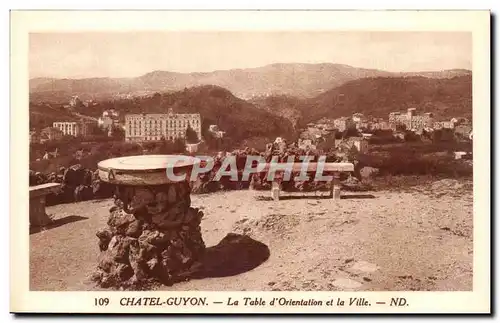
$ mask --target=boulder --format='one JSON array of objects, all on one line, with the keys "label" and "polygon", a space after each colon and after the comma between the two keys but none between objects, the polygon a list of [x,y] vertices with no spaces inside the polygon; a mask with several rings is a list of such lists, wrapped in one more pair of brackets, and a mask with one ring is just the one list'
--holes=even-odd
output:
[{"label": "boulder", "polygon": [[84,172],[83,176],[83,180],[81,184],[88,186],[91,186],[92,184],[93,176],[92,172],[89,169],[85,169]]},{"label": "boulder", "polygon": [[84,201],[92,199],[93,195],[92,187],[84,185],[79,185],[75,188],[74,193],[74,198],[75,202]]},{"label": "boulder", "polygon": [[93,196],[96,198],[108,198],[113,197],[114,191],[114,187],[113,185],[103,181],[102,182],[99,178],[92,183]]},{"label": "boulder", "polygon": [[380,169],[376,168],[366,166],[362,168],[361,168],[359,172],[362,179],[369,179],[374,177],[379,174],[379,170]]},{"label": "boulder", "polygon": [[85,171],[86,170],[81,167],[81,165],[77,164],[78,165],[74,165],[69,168],[65,170],[63,177],[63,183],[69,186],[76,187],[84,184]]}]

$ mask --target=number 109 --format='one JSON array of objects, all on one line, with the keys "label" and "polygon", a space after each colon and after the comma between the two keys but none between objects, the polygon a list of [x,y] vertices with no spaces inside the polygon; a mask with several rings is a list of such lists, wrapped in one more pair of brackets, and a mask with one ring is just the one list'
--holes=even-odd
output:
[{"label": "number 109", "polygon": [[95,298],[95,306],[105,306],[109,305],[109,298]]}]

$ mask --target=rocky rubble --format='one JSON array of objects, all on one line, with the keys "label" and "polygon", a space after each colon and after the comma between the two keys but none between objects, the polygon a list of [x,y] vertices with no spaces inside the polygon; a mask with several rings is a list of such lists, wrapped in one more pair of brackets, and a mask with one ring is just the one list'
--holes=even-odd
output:
[{"label": "rocky rubble", "polygon": [[[435,182],[429,187],[429,192],[434,195],[438,196],[447,195],[452,195],[461,193],[463,191],[467,192],[470,188],[466,183],[453,179],[443,179]],[[472,184],[469,182],[469,186]]]},{"label": "rocky rubble", "polygon": [[[226,156],[236,156],[238,169],[240,173],[239,177],[240,179],[247,156],[261,156],[267,163],[274,159],[278,162],[286,162],[292,160],[299,162],[301,161],[300,157],[305,156],[312,157],[311,162],[317,162],[320,156],[326,156],[326,162],[353,162],[356,166],[355,157],[352,152],[338,151],[332,151],[326,152],[318,150],[303,149],[298,148],[294,143],[287,145],[285,141],[268,144],[265,151],[261,152],[248,148],[234,151],[223,156],[216,156],[216,163],[222,163]],[[320,181],[316,181],[314,171],[308,174],[309,180],[294,180],[301,172],[292,172],[289,180],[283,180],[284,173],[277,171],[276,175],[282,190],[293,192],[322,191],[329,191],[331,188],[331,182]],[[253,174],[248,182],[240,181],[239,189],[244,188],[250,188],[256,190],[270,190],[272,182],[267,179],[268,175],[265,171],[259,174]],[[341,180],[346,180],[352,176],[349,174],[341,173]],[[324,172],[323,176],[332,176],[333,173]],[[208,179],[205,184],[201,184],[201,187],[210,185]],[[213,174],[218,168],[214,167]],[[352,187],[355,184],[350,183]]]},{"label": "rocky rubble", "polygon": [[96,282],[102,287],[113,287],[127,289],[139,289],[155,282],[170,284],[190,278],[199,270],[201,265],[200,260],[203,256],[205,251],[205,245],[201,235],[200,223],[203,216],[202,212],[195,208],[190,207],[190,185],[185,182],[148,187],[126,188],[121,191],[120,197],[115,200],[115,206],[110,209],[110,214],[106,228],[99,230],[96,234],[99,239],[99,247],[101,251],[98,267],[92,278]]},{"label": "rocky rubble", "polygon": [[54,193],[47,195],[46,200],[46,206],[55,205],[65,203],[77,202],[99,198],[108,198],[113,196],[114,190],[113,186],[100,180],[97,171],[93,171],[83,168],[79,163],[67,168],[61,167],[57,172],[53,172],[47,175],[29,170],[29,185],[34,186],[49,183],[61,183],[60,188]]},{"label": "rocky rubble", "polygon": [[[260,156],[268,163],[275,157],[280,162],[287,162],[289,157],[293,156],[295,161],[300,161],[299,157],[305,155],[314,157],[313,162],[318,160],[319,156],[326,155],[326,162],[355,162],[355,171],[353,175],[361,179],[361,175],[357,176],[359,171],[355,160],[356,156],[352,152],[338,151],[325,152],[318,150],[300,149],[293,143],[288,145],[283,141],[278,143],[269,143],[265,151],[259,151],[252,148],[238,149],[231,152],[220,152],[214,156],[214,168],[209,172],[200,174],[196,181],[191,182],[192,194],[209,193],[224,190],[236,190],[252,188],[258,190],[267,190],[271,188],[271,181],[267,181],[267,173],[254,174],[247,180],[242,180],[242,175],[248,156]],[[100,180],[96,171],[84,168],[78,164],[67,168],[61,167],[58,172],[54,172],[46,175],[39,172],[30,171],[30,186],[51,182],[62,183],[61,187],[57,193],[47,196],[47,205],[52,205],[101,198],[108,198],[114,195],[114,186]],[[309,174],[310,179],[306,181],[296,181],[292,180],[300,173],[296,172],[291,174],[291,180],[283,182],[282,189],[286,191],[296,191],[300,192],[315,191],[328,191],[330,183],[314,181],[314,173]],[[236,165],[238,169],[238,181],[232,181],[226,175],[216,182],[214,178],[224,161],[229,156],[236,157]],[[341,181],[348,179],[350,175],[341,173]],[[367,177],[374,177],[376,172],[372,171]],[[354,185],[354,190],[361,190],[358,185]],[[323,173],[327,176],[333,174]],[[347,189],[352,188],[352,184]]]}]

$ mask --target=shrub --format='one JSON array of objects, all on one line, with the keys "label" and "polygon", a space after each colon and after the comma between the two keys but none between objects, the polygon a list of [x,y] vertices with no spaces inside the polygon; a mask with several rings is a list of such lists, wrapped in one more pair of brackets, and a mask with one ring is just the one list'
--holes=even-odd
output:
[{"label": "shrub", "polygon": [[369,166],[378,168],[381,176],[388,175],[426,175],[452,177],[459,177],[472,176],[472,167],[460,160],[455,160],[451,154],[432,154],[424,155],[419,151],[407,149],[389,151],[384,154],[359,155],[358,159],[359,161],[358,167]]}]

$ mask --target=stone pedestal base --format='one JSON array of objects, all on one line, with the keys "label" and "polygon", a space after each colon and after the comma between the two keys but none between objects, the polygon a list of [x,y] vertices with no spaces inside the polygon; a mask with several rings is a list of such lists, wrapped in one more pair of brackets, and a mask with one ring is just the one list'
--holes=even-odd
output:
[{"label": "stone pedestal base", "polygon": [[51,223],[51,219],[49,217],[46,213],[45,204],[45,196],[36,196],[38,197],[31,198],[29,203],[30,211],[29,216],[30,214],[30,226],[35,227],[45,226]]},{"label": "stone pedestal base", "polygon": [[29,204],[29,211],[30,227],[42,227],[48,225],[52,222],[48,215],[46,213],[46,196],[51,193],[57,190],[61,185],[57,183],[47,183],[39,185],[30,187],[29,190],[30,199]]},{"label": "stone pedestal base", "polygon": [[101,252],[98,267],[92,278],[102,287],[117,287],[139,289],[153,281],[170,284],[189,278],[200,266],[199,262],[205,251],[205,245],[202,238],[200,224],[203,213],[197,209],[190,207],[190,188],[188,182],[161,185],[149,186],[119,186],[114,205],[110,210],[110,215],[107,223],[108,227],[97,232]]}]

